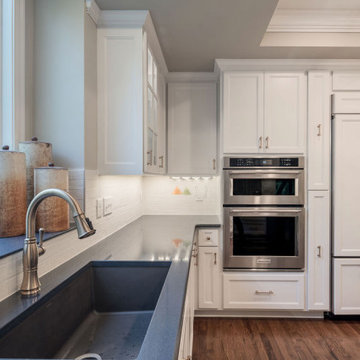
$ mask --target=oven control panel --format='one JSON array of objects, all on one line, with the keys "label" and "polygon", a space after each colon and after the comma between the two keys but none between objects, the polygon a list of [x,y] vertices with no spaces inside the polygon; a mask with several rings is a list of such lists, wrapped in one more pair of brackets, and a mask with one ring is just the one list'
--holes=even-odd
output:
[{"label": "oven control panel", "polygon": [[303,167],[303,157],[292,157],[270,158],[256,158],[234,157],[228,157],[224,159],[224,167],[236,168],[247,167],[287,167],[298,168]]}]

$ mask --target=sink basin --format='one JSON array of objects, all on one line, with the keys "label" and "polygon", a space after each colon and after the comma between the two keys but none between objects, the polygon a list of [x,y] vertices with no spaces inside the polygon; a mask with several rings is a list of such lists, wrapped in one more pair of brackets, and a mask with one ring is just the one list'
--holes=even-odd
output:
[{"label": "sink basin", "polygon": [[92,262],[80,270],[33,305],[31,312],[14,320],[0,339],[0,358],[73,359],[85,353],[97,353],[104,359],[136,359],[138,355],[168,272],[171,262],[144,262],[102,261]]}]

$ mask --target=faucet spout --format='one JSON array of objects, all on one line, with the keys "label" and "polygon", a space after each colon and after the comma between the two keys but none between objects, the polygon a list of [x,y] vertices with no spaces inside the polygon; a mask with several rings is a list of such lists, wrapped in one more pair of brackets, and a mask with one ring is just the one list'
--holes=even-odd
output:
[{"label": "faucet spout", "polygon": [[24,241],[23,260],[23,279],[20,291],[23,296],[36,296],[40,291],[40,282],[38,276],[38,265],[39,249],[35,234],[35,226],[36,212],[39,205],[42,201],[48,197],[54,196],[62,198],[69,204],[77,229],[79,238],[81,239],[93,235],[96,231],[92,226],[91,222],[85,216],[77,201],[68,193],[59,189],[46,189],[35,196],[29,205],[26,216],[26,236]]}]

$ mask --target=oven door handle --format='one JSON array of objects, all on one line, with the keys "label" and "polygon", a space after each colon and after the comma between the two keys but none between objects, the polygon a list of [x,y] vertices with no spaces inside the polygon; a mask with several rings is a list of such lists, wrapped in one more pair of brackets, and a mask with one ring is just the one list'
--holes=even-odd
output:
[{"label": "oven door handle", "polygon": [[231,175],[251,174],[257,174],[262,175],[262,174],[266,175],[270,174],[289,175],[298,175],[304,172],[304,170],[303,169],[299,170],[292,170],[288,169],[284,170],[269,170],[271,169],[263,170],[257,170],[253,169],[255,170],[238,170],[228,171],[228,174]]},{"label": "oven door handle", "polygon": [[251,209],[248,208],[244,209],[229,210],[230,215],[234,214],[245,213],[293,213],[302,213],[304,209],[303,208],[299,209],[283,208],[285,209],[279,208],[275,208],[277,209],[271,208],[253,208]]}]

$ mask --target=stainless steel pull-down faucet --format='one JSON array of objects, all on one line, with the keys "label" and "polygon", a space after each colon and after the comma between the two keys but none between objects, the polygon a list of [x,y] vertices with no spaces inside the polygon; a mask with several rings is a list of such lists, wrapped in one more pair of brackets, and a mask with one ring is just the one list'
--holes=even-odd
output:
[{"label": "stainless steel pull-down faucet", "polygon": [[59,197],[68,202],[76,225],[79,239],[85,238],[94,234],[96,230],[92,226],[90,221],[85,216],[77,201],[68,193],[59,189],[46,189],[35,196],[29,205],[26,216],[26,236],[24,241],[23,260],[23,279],[20,291],[23,296],[36,296],[40,291],[40,284],[38,276],[38,257],[46,251],[42,247],[42,230],[40,234],[40,242],[38,245],[35,233],[35,227],[36,211],[41,201],[48,197],[54,196]]}]

